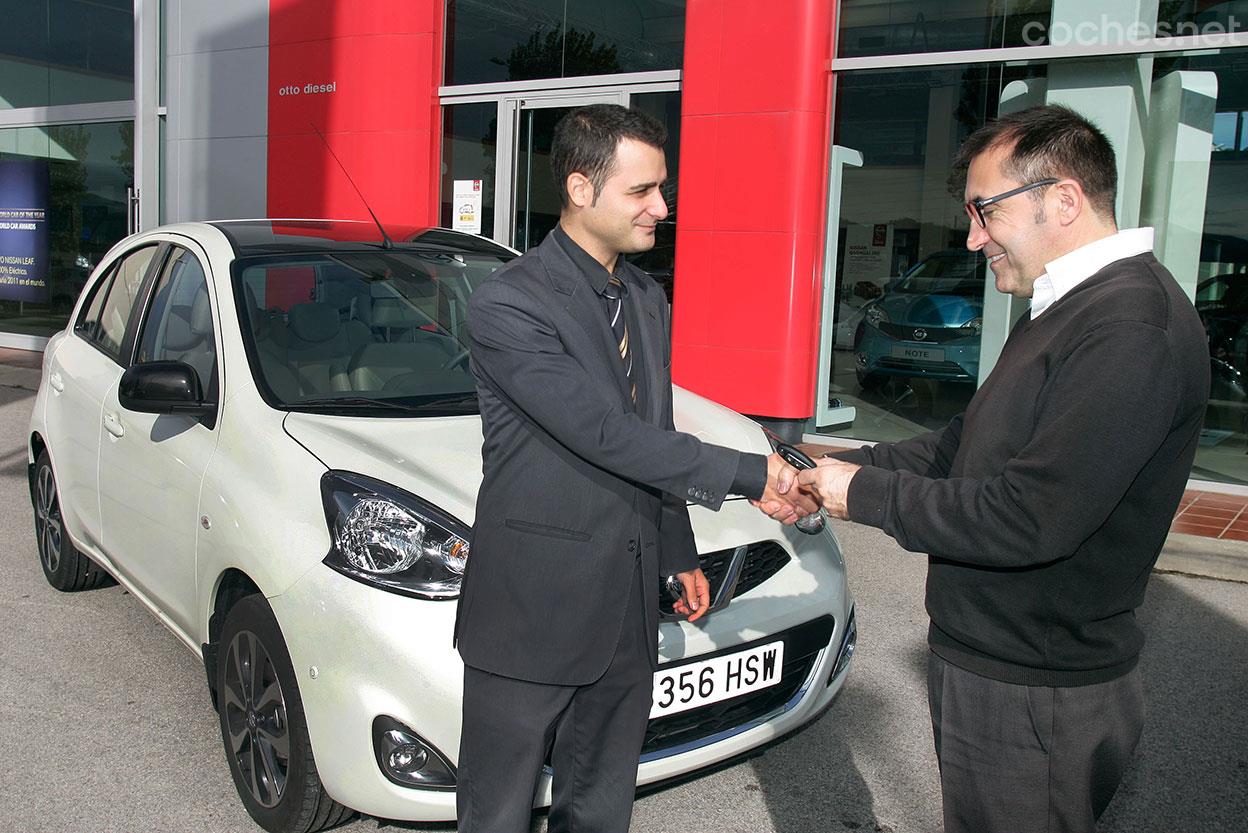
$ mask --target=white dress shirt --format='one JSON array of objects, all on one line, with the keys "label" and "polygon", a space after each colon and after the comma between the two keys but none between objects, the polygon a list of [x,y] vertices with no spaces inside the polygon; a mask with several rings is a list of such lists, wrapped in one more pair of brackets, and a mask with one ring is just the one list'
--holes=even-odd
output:
[{"label": "white dress shirt", "polygon": [[1039,316],[1051,305],[1086,279],[1115,261],[1152,251],[1154,239],[1154,229],[1149,227],[1119,231],[1115,234],[1081,247],[1046,264],[1046,273],[1037,278],[1033,286],[1030,315],[1033,320]]}]

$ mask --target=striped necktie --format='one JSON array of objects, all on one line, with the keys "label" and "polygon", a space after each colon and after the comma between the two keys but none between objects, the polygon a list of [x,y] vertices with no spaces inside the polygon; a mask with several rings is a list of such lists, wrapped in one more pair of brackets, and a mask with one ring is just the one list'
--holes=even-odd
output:
[{"label": "striped necktie", "polygon": [[616,339],[620,356],[625,365],[625,370],[630,383],[631,400],[635,406],[637,400],[637,388],[632,376],[633,366],[633,359],[630,351],[629,336],[626,318],[623,308],[622,300],[627,291],[619,277],[612,275],[603,291],[603,295],[607,299],[611,328]]}]

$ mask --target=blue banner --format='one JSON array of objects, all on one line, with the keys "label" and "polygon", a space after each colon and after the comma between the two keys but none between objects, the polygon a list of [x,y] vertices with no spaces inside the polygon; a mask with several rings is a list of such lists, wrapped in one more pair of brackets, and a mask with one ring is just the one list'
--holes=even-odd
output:
[{"label": "blue banner", "polygon": [[49,191],[49,167],[46,159],[0,160],[0,299],[46,304],[49,297],[48,279],[49,249],[47,214]]}]

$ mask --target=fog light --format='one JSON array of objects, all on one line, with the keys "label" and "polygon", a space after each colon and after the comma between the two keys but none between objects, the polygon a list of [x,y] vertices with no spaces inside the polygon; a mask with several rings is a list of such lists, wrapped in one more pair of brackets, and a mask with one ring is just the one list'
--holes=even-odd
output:
[{"label": "fog light", "polygon": [[857,634],[856,630],[855,611],[851,610],[848,622],[842,640],[835,665],[828,679],[827,685],[830,686],[834,681],[847,667],[855,651]]},{"label": "fog light", "polygon": [[453,789],[456,782],[455,769],[438,750],[408,727],[392,717],[380,716],[373,721],[372,731],[375,756],[379,767],[388,780],[401,786],[431,789]]}]

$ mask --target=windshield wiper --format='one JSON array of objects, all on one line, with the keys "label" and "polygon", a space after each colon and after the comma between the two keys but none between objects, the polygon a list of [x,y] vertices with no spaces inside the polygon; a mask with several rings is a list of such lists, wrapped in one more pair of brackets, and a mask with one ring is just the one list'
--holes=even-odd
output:
[{"label": "windshield wiper", "polygon": [[351,410],[380,408],[390,410],[396,410],[411,413],[422,413],[476,400],[478,394],[474,391],[450,394],[434,397],[416,404],[408,404],[392,400],[386,400],[359,396],[325,397],[301,400],[287,403],[287,407],[294,409],[309,408],[342,408]]},{"label": "windshield wiper", "polygon": [[384,400],[358,396],[346,396],[344,397],[326,397],[300,400],[287,403],[287,407],[296,408],[310,407],[315,408],[325,407],[330,408],[340,407],[349,409],[372,408],[379,408],[391,410],[416,411],[420,409],[391,400]]}]

